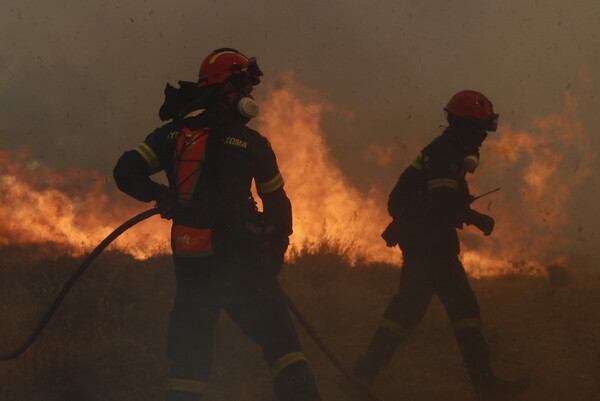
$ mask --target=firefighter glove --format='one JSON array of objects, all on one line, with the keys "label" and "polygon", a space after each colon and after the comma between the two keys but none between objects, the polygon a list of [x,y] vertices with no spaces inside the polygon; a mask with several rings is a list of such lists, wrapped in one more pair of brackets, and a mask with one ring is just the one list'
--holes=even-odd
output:
[{"label": "firefighter glove", "polygon": [[168,220],[173,219],[177,203],[177,199],[167,186],[162,185],[162,192],[158,199],[156,199],[156,207],[159,208],[160,214],[161,217]]},{"label": "firefighter glove", "polygon": [[472,224],[476,226],[485,236],[489,236],[492,232],[494,228],[495,222],[492,217],[475,211],[471,211],[471,218],[468,224]]},{"label": "firefighter glove", "polygon": [[399,242],[400,231],[400,227],[397,221],[393,220],[386,228],[381,235],[385,242],[388,247],[392,247],[396,246]]},{"label": "firefighter glove", "polygon": [[289,240],[288,236],[274,236],[271,240],[269,246],[269,251],[270,255],[267,260],[270,260],[270,264],[275,275],[279,274],[283,266],[283,261],[285,253],[289,245]]},{"label": "firefighter glove", "polygon": [[284,256],[289,246],[289,237],[287,236],[278,236],[273,239],[272,243],[273,253],[277,260],[283,261]]}]

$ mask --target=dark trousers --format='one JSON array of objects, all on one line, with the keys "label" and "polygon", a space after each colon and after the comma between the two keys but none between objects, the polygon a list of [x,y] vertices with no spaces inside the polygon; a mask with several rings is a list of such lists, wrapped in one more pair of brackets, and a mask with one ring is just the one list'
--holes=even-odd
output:
[{"label": "dark trousers", "polygon": [[384,314],[385,318],[392,320],[408,330],[414,329],[421,321],[434,294],[438,296],[445,308],[452,324],[468,319],[480,319],[480,312],[478,304],[458,256],[450,252],[446,253],[433,251],[429,253],[405,254],[398,292],[390,301]]},{"label": "dark trousers", "polygon": [[362,361],[366,376],[374,377],[381,367],[389,363],[396,348],[400,343],[421,321],[434,294],[439,297],[446,310],[464,360],[470,373],[485,371],[489,369],[489,350],[481,331],[481,321],[479,307],[462,265],[454,249],[438,249],[427,252],[404,252],[404,261],[400,279],[399,290],[390,301],[385,311],[383,321],[375,334],[367,352]]},{"label": "dark trousers", "polygon": [[[222,308],[245,335],[262,347],[265,359],[273,371],[276,390],[280,399],[285,399],[298,393],[317,393],[312,380],[306,381],[310,374],[298,339],[279,284],[271,267],[262,264],[249,252],[242,249],[230,249],[226,252],[204,258],[185,259],[176,257],[176,297],[170,316],[167,355],[173,362],[172,377],[207,382],[213,363],[213,339],[215,327]],[[289,373],[294,371],[302,371],[303,373]]]}]

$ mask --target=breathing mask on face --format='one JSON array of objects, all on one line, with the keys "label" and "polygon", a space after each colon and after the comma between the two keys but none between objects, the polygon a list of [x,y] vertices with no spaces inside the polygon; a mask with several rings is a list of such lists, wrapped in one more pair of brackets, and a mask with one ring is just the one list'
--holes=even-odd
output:
[{"label": "breathing mask on face", "polygon": [[244,117],[249,119],[254,118],[259,115],[259,107],[255,100],[250,97],[243,97],[238,101],[237,106],[238,112]]},{"label": "breathing mask on face", "polygon": [[463,166],[467,172],[472,173],[474,173],[475,169],[478,167],[479,163],[479,158],[476,154],[472,154],[467,156],[463,159]]},{"label": "breathing mask on face", "polygon": [[[252,77],[244,75],[237,75],[228,79],[232,86],[222,95],[229,98],[228,104],[229,102],[231,108],[236,110],[245,119],[251,119],[256,117],[259,113],[259,107],[257,103],[250,94],[255,81]],[[233,93],[237,94],[232,98]]]}]

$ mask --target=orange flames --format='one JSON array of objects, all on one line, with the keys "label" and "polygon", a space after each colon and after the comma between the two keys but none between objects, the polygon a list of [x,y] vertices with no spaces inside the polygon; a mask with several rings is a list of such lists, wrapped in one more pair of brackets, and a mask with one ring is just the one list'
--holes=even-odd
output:
[{"label": "orange flames", "polygon": [[[513,130],[508,126],[501,126],[499,132],[491,134],[482,149],[482,163],[476,174],[468,178],[474,194],[500,186],[502,191],[478,201],[472,207],[495,217],[497,225],[492,237],[483,237],[475,230],[467,227],[461,234],[464,243],[462,258],[471,274],[478,276],[510,272],[533,273],[541,272],[544,266],[563,257],[570,243],[567,235],[569,219],[568,208],[571,194],[589,174],[589,164],[592,158],[582,125],[578,123],[576,101],[567,94],[564,111],[534,120],[530,130]],[[355,188],[330,153],[319,121],[325,110],[336,110],[333,106],[319,100],[320,96],[303,87],[286,75],[270,91],[261,105],[261,116],[257,122],[259,131],[270,140],[277,154],[279,163],[294,210],[294,233],[291,239],[293,251],[288,253],[292,258],[304,252],[317,252],[324,247],[344,255],[351,263],[374,262],[402,263],[400,251],[386,247],[380,235],[389,221],[386,209],[387,195],[392,188],[374,188],[366,194]],[[27,160],[27,153],[22,151],[18,154],[0,151],[0,246],[28,244],[60,243],[72,254],[80,255],[90,250],[118,225],[150,205],[141,204],[115,191],[111,178],[101,177],[98,173],[73,169],[60,171],[52,170],[36,161],[20,162],[15,160]],[[126,233],[112,246],[137,258],[145,258],[169,252],[169,222],[154,217]],[[383,166],[399,153],[393,146],[371,145],[366,155]],[[405,160],[406,166],[413,160]]]},{"label": "orange flames", "polygon": [[[472,207],[494,217],[498,223],[492,236],[484,237],[474,228],[468,227],[460,234],[464,243],[462,256],[466,269],[474,276],[514,273],[536,274],[542,272],[549,263],[563,262],[565,251],[572,243],[563,237],[569,221],[568,210],[570,195],[589,174],[588,165],[593,158],[582,126],[577,119],[577,105],[572,96],[566,95],[564,111],[534,120],[530,130],[513,131],[507,125],[491,135],[482,148],[482,165],[474,176],[467,177],[472,185],[471,191],[475,195],[499,186],[503,191],[477,201]],[[400,263],[401,257],[397,249],[387,248],[380,236],[390,219],[386,210],[387,195],[392,188],[374,188],[368,193],[362,193],[353,186],[330,153],[319,123],[323,110],[334,107],[314,100],[320,97],[302,87],[287,76],[277,88],[273,89],[264,105],[260,131],[269,138],[278,155],[282,172],[286,180],[286,190],[294,205],[295,227],[292,242],[294,249],[300,253],[317,251],[323,242],[333,245],[354,263],[358,261]],[[366,153],[368,159],[374,159],[378,165],[386,165],[398,150],[393,146],[370,145]]]},{"label": "orange flames", "polygon": [[475,176],[477,187],[484,184],[486,189],[496,186],[502,187],[502,191],[478,202],[473,206],[495,217],[497,224],[492,237],[483,241],[475,241],[471,238],[465,238],[466,246],[462,257],[473,275],[485,275],[506,272],[538,273],[551,263],[563,263],[568,250],[575,246],[574,233],[569,212],[571,196],[581,185],[590,172],[590,164],[594,157],[584,130],[577,117],[577,103],[571,95],[566,94],[564,111],[535,119],[528,130],[512,130],[510,126],[501,126],[498,133],[491,134],[482,149],[482,166]]},{"label": "orange flames", "polygon": [[[21,151],[15,155],[3,150],[0,154],[0,246],[53,243],[63,246],[71,255],[78,256],[92,249],[116,227],[139,211],[139,205],[119,199],[111,199],[107,186],[109,180],[92,171],[84,171],[73,169],[60,171],[51,169],[36,161],[22,162],[16,160],[27,160],[27,152]],[[116,241],[116,248],[139,258],[146,258],[167,251],[163,224],[156,220],[140,224],[140,230],[133,230],[125,234]],[[158,231],[156,226],[161,226]]]},{"label": "orange flames", "polygon": [[343,253],[353,264],[360,260],[399,263],[401,259],[400,252],[386,247],[380,236],[389,219],[385,204],[386,195],[374,189],[368,194],[361,193],[352,185],[330,153],[320,126],[320,118],[325,108],[334,106],[307,100],[316,97],[289,77],[282,78],[283,85],[272,90],[263,106],[259,129],[271,142],[278,156],[278,162],[286,183],[285,188],[292,202],[294,214],[294,233],[291,238],[292,247],[297,253],[318,251],[323,244]]}]

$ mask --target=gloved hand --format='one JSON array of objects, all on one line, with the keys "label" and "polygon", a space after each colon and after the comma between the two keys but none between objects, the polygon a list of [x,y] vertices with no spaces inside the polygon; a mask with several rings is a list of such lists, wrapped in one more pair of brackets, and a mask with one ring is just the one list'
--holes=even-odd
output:
[{"label": "gloved hand", "polygon": [[385,242],[386,242],[386,246],[391,247],[395,246],[399,243],[400,229],[398,222],[394,219],[386,228],[381,235]]},{"label": "gloved hand", "polygon": [[289,237],[287,236],[279,236],[281,237],[274,238],[272,242],[272,247],[274,256],[279,260],[283,261],[284,256],[289,246]]},{"label": "gloved hand", "polygon": [[177,200],[170,190],[167,186],[162,185],[162,193],[156,201],[156,207],[158,207],[160,211],[160,216],[165,219],[169,220],[173,218],[177,204]]},{"label": "gloved hand", "polygon": [[275,236],[270,242],[269,246],[272,259],[272,264],[276,274],[279,274],[283,265],[284,256],[289,246],[289,240],[288,236]]},{"label": "gloved hand", "polygon": [[485,236],[489,236],[492,232],[494,228],[495,223],[494,219],[490,216],[472,210],[471,213],[470,220],[466,223],[475,225]]}]

